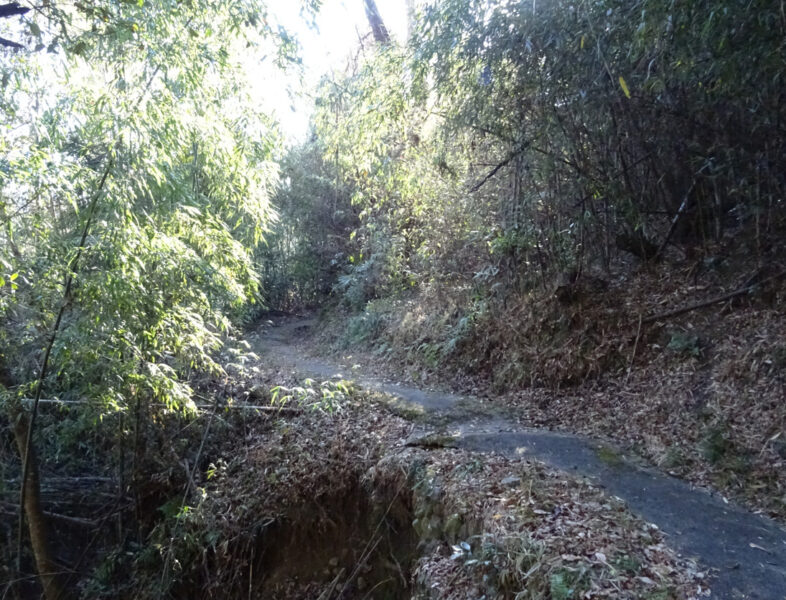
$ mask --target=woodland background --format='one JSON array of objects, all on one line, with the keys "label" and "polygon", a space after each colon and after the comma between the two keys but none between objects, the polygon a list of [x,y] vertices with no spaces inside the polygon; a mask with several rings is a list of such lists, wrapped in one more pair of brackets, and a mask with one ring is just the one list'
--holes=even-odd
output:
[{"label": "woodland background", "polygon": [[[40,485],[43,476],[112,477],[135,500],[119,524],[120,549],[131,540],[142,571],[162,517],[154,507],[193,490],[190,481],[171,482],[145,497],[151,474],[171,471],[177,445],[195,442],[170,433],[198,413],[249,361],[242,332],[267,311],[321,310],[336,351],[359,347],[383,368],[490,394],[537,422],[624,439],[663,468],[717,487],[781,519],[786,512],[785,302],[783,285],[786,172],[786,16],[780,3],[762,0],[599,0],[410,2],[411,30],[406,44],[390,38],[372,2],[365,2],[371,30],[346,65],[316,84],[310,138],[297,146],[283,144],[276,122],[252,103],[239,55],[263,52],[285,69],[297,69],[297,44],[259,2],[125,2],[3,4],[0,75],[0,364],[2,508],[14,515],[21,486],[33,554],[28,557],[26,534],[11,517],[2,521],[8,581],[36,565],[47,599],[66,594],[45,528]],[[102,578],[78,569],[82,596],[96,597]],[[320,9],[317,1],[303,5],[306,18]]]}]

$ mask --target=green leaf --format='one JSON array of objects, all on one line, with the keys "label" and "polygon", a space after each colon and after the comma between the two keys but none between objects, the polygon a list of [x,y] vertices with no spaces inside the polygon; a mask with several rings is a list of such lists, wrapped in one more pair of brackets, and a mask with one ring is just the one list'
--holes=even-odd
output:
[{"label": "green leaf", "polygon": [[87,45],[84,41],[80,40],[73,45],[70,49],[71,53],[77,56],[81,56],[85,54],[87,50]]},{"label": "green leaf", "polygon": [[555,600],[570,600],[573,596],[573,589],[569,587],[565,577],[562,573],[551,574],[550,581],[550,595]]},{"label": "green leaf", "polygon": [[628,86],[625,80],[621,75],[619,78],[619,84],[627,98],[631,99],[631,94]]}]

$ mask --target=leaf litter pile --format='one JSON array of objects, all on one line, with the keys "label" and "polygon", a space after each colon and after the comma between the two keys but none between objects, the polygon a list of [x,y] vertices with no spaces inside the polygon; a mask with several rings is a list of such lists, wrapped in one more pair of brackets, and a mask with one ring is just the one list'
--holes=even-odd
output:
[{"label": "leaf litter pile", "polygon": [[[655,323],[641,335],[636,362],[627,375],[589,381],[579,387],[564,388],[557,393],[542,388],[516,391],[504,396],[503,401],[523,423],[572,431],[603,439],[609,439],[646,458],[669,473],[716,490],[778,520],[786,521],[786,402],[786,315],[781,311],[748,306],[713,314],[688,315],[662,323]],[[667,305],[680,304],[680,300],[668,300]]]},{"label": "leaf litter pile", "polygon": [[[161,524],[151,539],[158,539],[158,573],[164,559],[168,593],[176,597],[202,598],[247,597],[288,599],[389,598],[450,599],[537,598],[700,598],[708,595],[704,575],[693,564],[676,555],[659,529],[632,516],[618,499],[608,497],[585,481],[551,471],[535,461],[447,449],[428,450],[404,445],[413,425],[387,411],[385,403],[349,385],[309,381],[296,383],[290,374],[277,373],[258,384],[274,390],[273,382],[287,381],[288,386],[276,388],[278,401],[288,391],[287,412],[264,412],[234,426],[210,452],[210,466],[196,483],[199,494],[174,520]],[[142,572],[154,565],[138,560],[136,581],[153,587],[158,576],[145,578]]]}]

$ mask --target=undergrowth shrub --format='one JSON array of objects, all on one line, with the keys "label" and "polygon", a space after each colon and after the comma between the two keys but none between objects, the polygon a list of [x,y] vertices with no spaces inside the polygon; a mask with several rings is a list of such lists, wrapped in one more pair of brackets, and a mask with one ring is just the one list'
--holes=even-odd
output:
[{"label": "undergrowth shrub", "polygon": [[377,341],[386,324],[384,314],[374,311],[367,310],[357,315],[351,316],[347,321],[345,337],[345,345],[364,343],[371,343]]}]

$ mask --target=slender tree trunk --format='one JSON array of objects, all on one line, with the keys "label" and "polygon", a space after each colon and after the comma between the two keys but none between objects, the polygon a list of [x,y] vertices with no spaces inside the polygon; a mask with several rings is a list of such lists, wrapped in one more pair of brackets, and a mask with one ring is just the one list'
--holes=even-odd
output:
[{"label": "slender tree trunk", "polygon": [[390,43],[390,38],[389,33],[384,23],[376,5],[375,0],[364,0],[365,12],[373,33],[375,41],[379,44],[385,45]]},{"label": "slender tree trunk", "polygon": [[27,461],[28,469],[25,484],[24,512],[26,513],[31,544],[37,569],[43,587],[45,600],[58,600],[65,598],[62,581],[59,573],[59,569],[54,560],[49,543],[47,519],[42,508],[40,494],[40,484],[38,463],[33,445],[27,445],[27,437],[30,417],[26,411],[20,407],[19,411],[13,416],[15,421],[14,430],[14,436],[22,461],[25,462],[26,447],[29,447],[30,456]]},{"label": "slender tree trunk", "polygon": [[17,570],[21,571],[25,514],[27,514],[32,547],[47,600],[57,600],[62,597],[63,586],[59,582],[56,567],[49,552],[46,531],[46,520],[40,505],[40,487],[37,461],[34,452],[33,439],[35,422],[45,380],[48,373],[49,361],[70,297],[72,285],[93,219],[96,207],[111,169],[113,162],[110,158],[90,203],[77,252],[69,262],[63,299],[54,324],[51,336],[45,350],[35,390],[35,396],[31,412],[28,414],[21,406],[10,414],[14,420],[14,434],[22,462],[18,527]]}]

